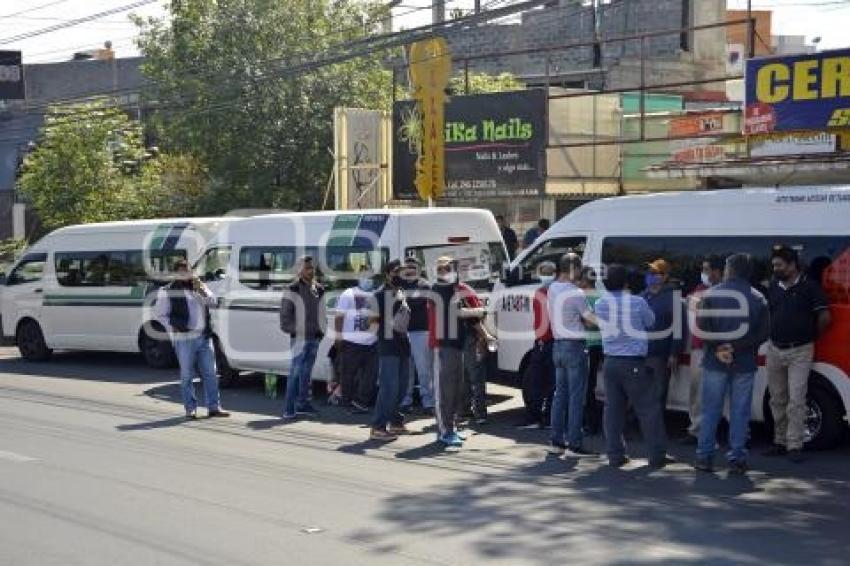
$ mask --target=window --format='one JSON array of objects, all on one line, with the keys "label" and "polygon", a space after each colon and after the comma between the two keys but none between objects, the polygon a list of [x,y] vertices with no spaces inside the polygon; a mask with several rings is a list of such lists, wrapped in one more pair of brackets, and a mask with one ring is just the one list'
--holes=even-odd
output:
[{"label": "window", "polygon": [[295,275],[296,247],[247,247],[241,249],[239,259],[239,280],[245,286],[256,289],[263,289],[282,285],[293,280]]},{"label": "window", "polygon": [[547,261],[551,261],[557,266],[561,257],[566,253],[573,252],[583,256],[586,243],[586,237],[564,237],[560,238],[553,238],[542,242],[525,257],[521,265],[522,269],[522,283],[540,282],[537,273],[537,269],[540,264]]},{"label": "window", "polygon": [[447,256],[455,258],[458,262],[459,276],[460,280],[475,289],[490,291],[494,282],[500,278],[503,265],[506,259],[504,247],[501,242],[490,242],[488,243],[473,243],[414,247],[406,248],[405,257],[415,257],[423,267],[427,277],[433,280],[437,276],[434,270],[437,258]]},{"label": "window", "polygon": [[630,285],[633,291],[641,291],[644,285],[643,278],[647,263],[659,258],[667,260],[671,265],[671,277],[681,285],[685,294],[690,292],[699,284],[702,261],[712,254],[726,257],[734,253],[749,253],[753,259],[753,272],[752,283],[758,287],[765,287],[771,278],[770,257],[773,247],[778,244],[787,245],[797,249],[804,265],[812,278],[819,282],[824,272],[834,259],[850,250],[850,237],[844,236],[655,236],[651,237],[611,237],[604,240],[602,248],[602,260],[603,264],[618,263],[624,265],[631,272]]},{"label": "window", "polygon": [[194,269],[195,273],[205,281],[212,281],[223,278],[227,274],[231,255],[231,247],[218,247],[207,250],[203,256],[196,264]]},{"label": "window", "polygon": [[[57,281],[61,286],[76,287],[133,286],[164,279],[171,270],[176,259],[185,258],[185,250],[145,252],[139,250],[115,251],[57,252],[54,259]],[[147,269],[144,262],[147,253],[149,258]]]},{"label": "window", "polygon": [[43,273],[44,267],[47,257],[47,253],[36,253],[32,254],[28,254],[20,261],[7,278],[7,286],[36,282],[41,280]]}]

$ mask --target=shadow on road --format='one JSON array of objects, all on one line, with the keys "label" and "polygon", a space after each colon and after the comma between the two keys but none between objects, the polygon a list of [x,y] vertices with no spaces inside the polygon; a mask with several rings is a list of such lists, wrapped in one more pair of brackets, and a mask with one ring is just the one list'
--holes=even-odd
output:
[{"label": "shadow on road", "polygon": [[176,370],[158,370],[149,368],[138,354],[127,353],[78,351],[67,352],[56,352],[47,362],[28,362],[20,358],[0,358],[0,373],[39,376],[51,378],[136,384],[155,383],[177,379]]}]

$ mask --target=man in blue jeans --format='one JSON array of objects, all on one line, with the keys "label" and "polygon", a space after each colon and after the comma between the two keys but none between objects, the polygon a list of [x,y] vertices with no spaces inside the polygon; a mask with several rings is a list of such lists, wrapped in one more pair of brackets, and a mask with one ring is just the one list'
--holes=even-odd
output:
[{"label": "man in blue jeans", "polygon": [[283,420],[295,420],[299,415],[312,416],[318,414],[310,402],[309,396],[311,383],[311,374],[321,340],[324,334],[322,323],[324,319],[323,287],[315,281],[315,268],[312,256],[304,256],[299,261],[298,279],[287,288],[283,295],[280,308],[280,329],[290,337],[290,353],[295,356],[292,361],[287,383],[283,415]]},{"label": "man in blue jeans", "polygon": [[555,372],[555,388],[551,412],[551,444],[548,452],[555,455],[563,455],[567,449],[578,455],[591,454],[582,447],[583,438],[582,425],[588,375],[585,322],[593,323],[594,319],[583,291],[575,284],[580,278],[582,266],[580,257],[575,252],[562,255],[559,264],[558,279],[550,284],[548,290],[548,313],[554,341],[552,353]]},{"label": "man in blue jeans", "polygon": [[398,260],[392,260],[387,264],[385,285],[375,293],[377,307],[379,368],[378,375],[378,392],[370,436],[372,440],[394,440],[398,435],[407,433],[404,423],[404,418],[400,411],[400,404],[406,393],[409,374],[410,344],[405,326],[409,323],[410,309],[404,295],[401,271],[402,263]]},{"label": "man in blue jeans", "polygon": [[766,299],[750,285],[751,261],[748,254],[734,254],[726,260],[723,282],[707,291],[702,300],[696,319],[698,329],[705,346],[701,392],[702,402],[702,413],[695,468],[702,471],[713,472],[716,429],[723,412],[725,397],[729,393],[729,451],[727,455],[730,473],[744,474],[747,469],[747,453],[746,444],[759,346],[769,337],[769,319]]},{"label": "man in blue jeans", "polygon": [[190,420],[196,419],[197,402],[193,382],[196,367],[201,375],[209,417],[228,417],[229,413],[221,410],[214,349],[212,343],[208,306],[215,304],[215,298],[211,292],[198,278],[193,276],[187,261],[181,259],[174,263],[175,280],[158,291],[155,306],[156,317],[169,333],[180,367],[180,387],[186,418]]}]

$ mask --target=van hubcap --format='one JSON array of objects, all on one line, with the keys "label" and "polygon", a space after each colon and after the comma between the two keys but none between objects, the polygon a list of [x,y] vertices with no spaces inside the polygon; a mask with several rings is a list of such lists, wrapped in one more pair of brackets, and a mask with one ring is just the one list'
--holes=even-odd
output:
[{"label": "van hubcap", "polygon": [[804,424],[804,441],[808,442],[815,438],[820,434],[823,422],[823,416],[822,411],[819,405],[810,400],[807,400],[806,405],[806,412]]}]

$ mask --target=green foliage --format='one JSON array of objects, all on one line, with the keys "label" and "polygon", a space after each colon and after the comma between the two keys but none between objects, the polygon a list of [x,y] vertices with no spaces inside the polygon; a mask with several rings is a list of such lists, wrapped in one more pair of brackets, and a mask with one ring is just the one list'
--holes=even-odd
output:
[{"label": "green foliage", "polygon": [[141,30],[139,46],[146,58],[143,71],[151,81],[150,98],[160,103],[151,124],[161,145],[169,152],[193,155],[212,181],[212,190],[204,202],[205,213],[221,213],[233,208],[281,207],[305,209],[318,208],[333,164],[330,150],[333,145],[333,108],[339,106],[378,108],[388,106],[391,80],[377,56],[360,58],[296,75],[286,71],[310,57],[320,57],[339,44],[377,32],[384,6],[357,0],[229,0],[185,0],[171,3],[168,18],[136,20]]},{"label": "green foliage", "polygon": [[151,163],[142,141],[142,129],[139,123],[130,119],[123,111],[102,100],[89,103],[51,107],[48,111],[38,144],[33,152],[27,157],[19,183],[19,189],[30,201],[48,230],[71,224],[143,217],[152,215],[156,212],[142,182],[151,176]]},{"label": "green foliage", "polygon": [[20,239],[10,239],[0,240],[0,275],[6,272],[8,268],[25,249],[27,245],[26,240]]}]

